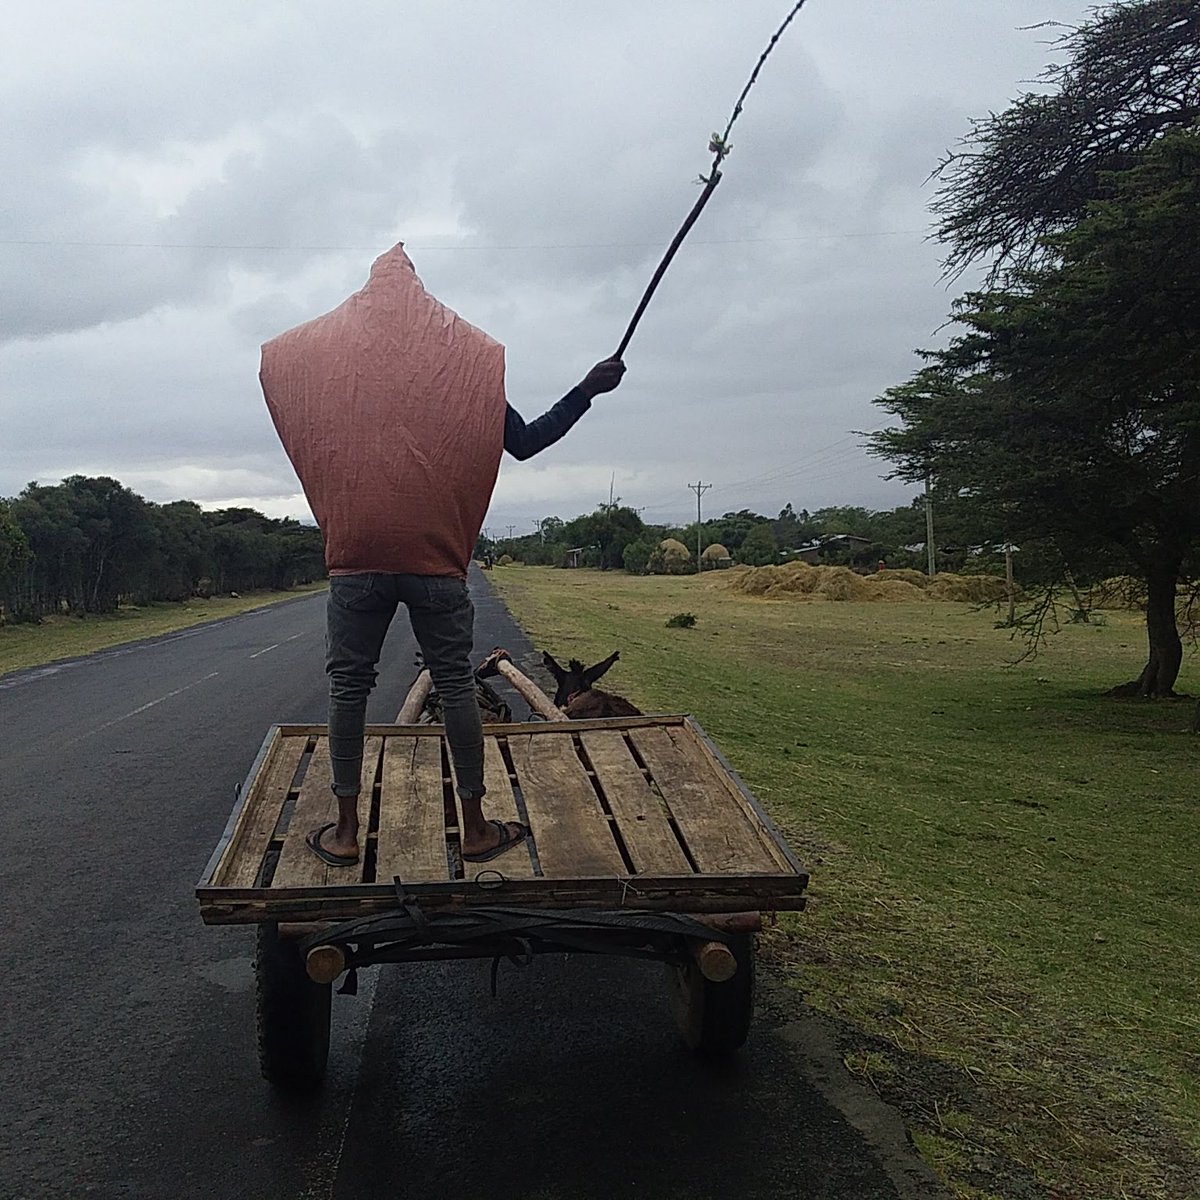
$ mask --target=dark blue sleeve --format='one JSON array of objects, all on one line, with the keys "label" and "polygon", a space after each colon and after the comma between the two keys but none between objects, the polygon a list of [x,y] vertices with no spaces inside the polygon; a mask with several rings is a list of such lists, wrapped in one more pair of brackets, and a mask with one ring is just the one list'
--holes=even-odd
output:
[{"label": "dark blue sleeve", "polygon": [[561,439],[590,407],[591,401],[577,386],[569,392],[547,412],[528,424],[509,404],[506,410],[504,438],[504,449],[519,460],[527,460]]}]

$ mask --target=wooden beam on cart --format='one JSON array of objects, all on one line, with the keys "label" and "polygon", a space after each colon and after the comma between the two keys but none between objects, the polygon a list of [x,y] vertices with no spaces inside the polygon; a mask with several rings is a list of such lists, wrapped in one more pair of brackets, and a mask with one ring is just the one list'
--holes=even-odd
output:
[{"label": "wooden beam on cart", "polygon": [[527,702],[533,711],[549,721],[563,721],[569,719],[566,713],[555,705],[536,683],[517,668],[506,650],[497,647],[475,673],[482,679],[496,674],[503,676]]},{"label": "wooden beam on cart", "polygon": [[426,668],[421,670],[409,691],[397,715],[395,723],[401,725],[412,725],[417,723],[432,690],[432,679],[430,671]]}]

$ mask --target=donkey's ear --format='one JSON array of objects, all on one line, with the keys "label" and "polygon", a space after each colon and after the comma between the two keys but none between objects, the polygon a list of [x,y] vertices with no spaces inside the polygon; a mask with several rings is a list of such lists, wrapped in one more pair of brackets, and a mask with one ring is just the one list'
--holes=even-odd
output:
[{"label": "donkey's ear", "polygon": [[559,684],[564,678],[566,673],[549,652],[543,652],[543,664]]},{"label": "donkey's ear", "polygon": [[587,669],[584,674],[585,681],[589,686],[593,684],[609,670],[619,658],[619,651],[614,653],[604,660]]}]

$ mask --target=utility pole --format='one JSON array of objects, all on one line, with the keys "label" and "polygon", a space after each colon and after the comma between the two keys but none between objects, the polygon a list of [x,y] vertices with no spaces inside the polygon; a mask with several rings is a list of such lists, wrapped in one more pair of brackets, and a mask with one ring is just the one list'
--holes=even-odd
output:
[{"label": "utility pole", "polygon": [[925,480],[924,502],[926,522],[928,575],[932,577],[937,574],[936,561],[936,553],[934,541],[934,533],[933,512],[930,477],[927,473]]},{"label": "utility pole", "polygon": [[1013,547],[1010,541],[1006,539],[1005,550],[1006,587],[1008,607],[1008,615],[1007,626],[1012,627],[1015,623],[1015,589],[1013,565]]},{"label": "utility pole", "polygon": [[615,472],[613,472],[610,478],[609,511],[611,511],[614,506]]},{"label": "utility pole", "polygon": [[697,575],[702,572],[701,556],[702,551],[701,544],[701,499],[703,494],[714,486],[710,483],[706,484],[699,480],[696,485],[688,484],[688,488],[696,493],[697,503]]}]

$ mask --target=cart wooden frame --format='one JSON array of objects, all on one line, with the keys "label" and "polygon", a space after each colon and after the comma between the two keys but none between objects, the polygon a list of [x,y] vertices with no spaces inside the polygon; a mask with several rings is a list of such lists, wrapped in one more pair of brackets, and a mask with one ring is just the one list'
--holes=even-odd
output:
[{"label": "cart wooden frame", "polygon": [[742,1044],[752,1011],[754,935],[762,912],[803,909],[808,878],[773,822],[695,720],[684,714],[484,726],[488,816],[527,823],[534,833],[529,842],[486,864],[463,863],[460,844],[461,816],[444,732],[439,726],[373,725],[367,728],[360,800],[360,862],[351,868],[326,866],[304,846],[304,834],[337,816],[329,780],[327,730],[321,725],[279,724],[269,730],[196,891],[206,924],[258,924],[259,1042],[265,1075],[281,1087],[308,1087],[320,1082],[328,1045],[330,981],[369,963],[578,951],[662,958],[671,972],[672,1005],[684,1036],[697,1050],[726,1051]]}]

